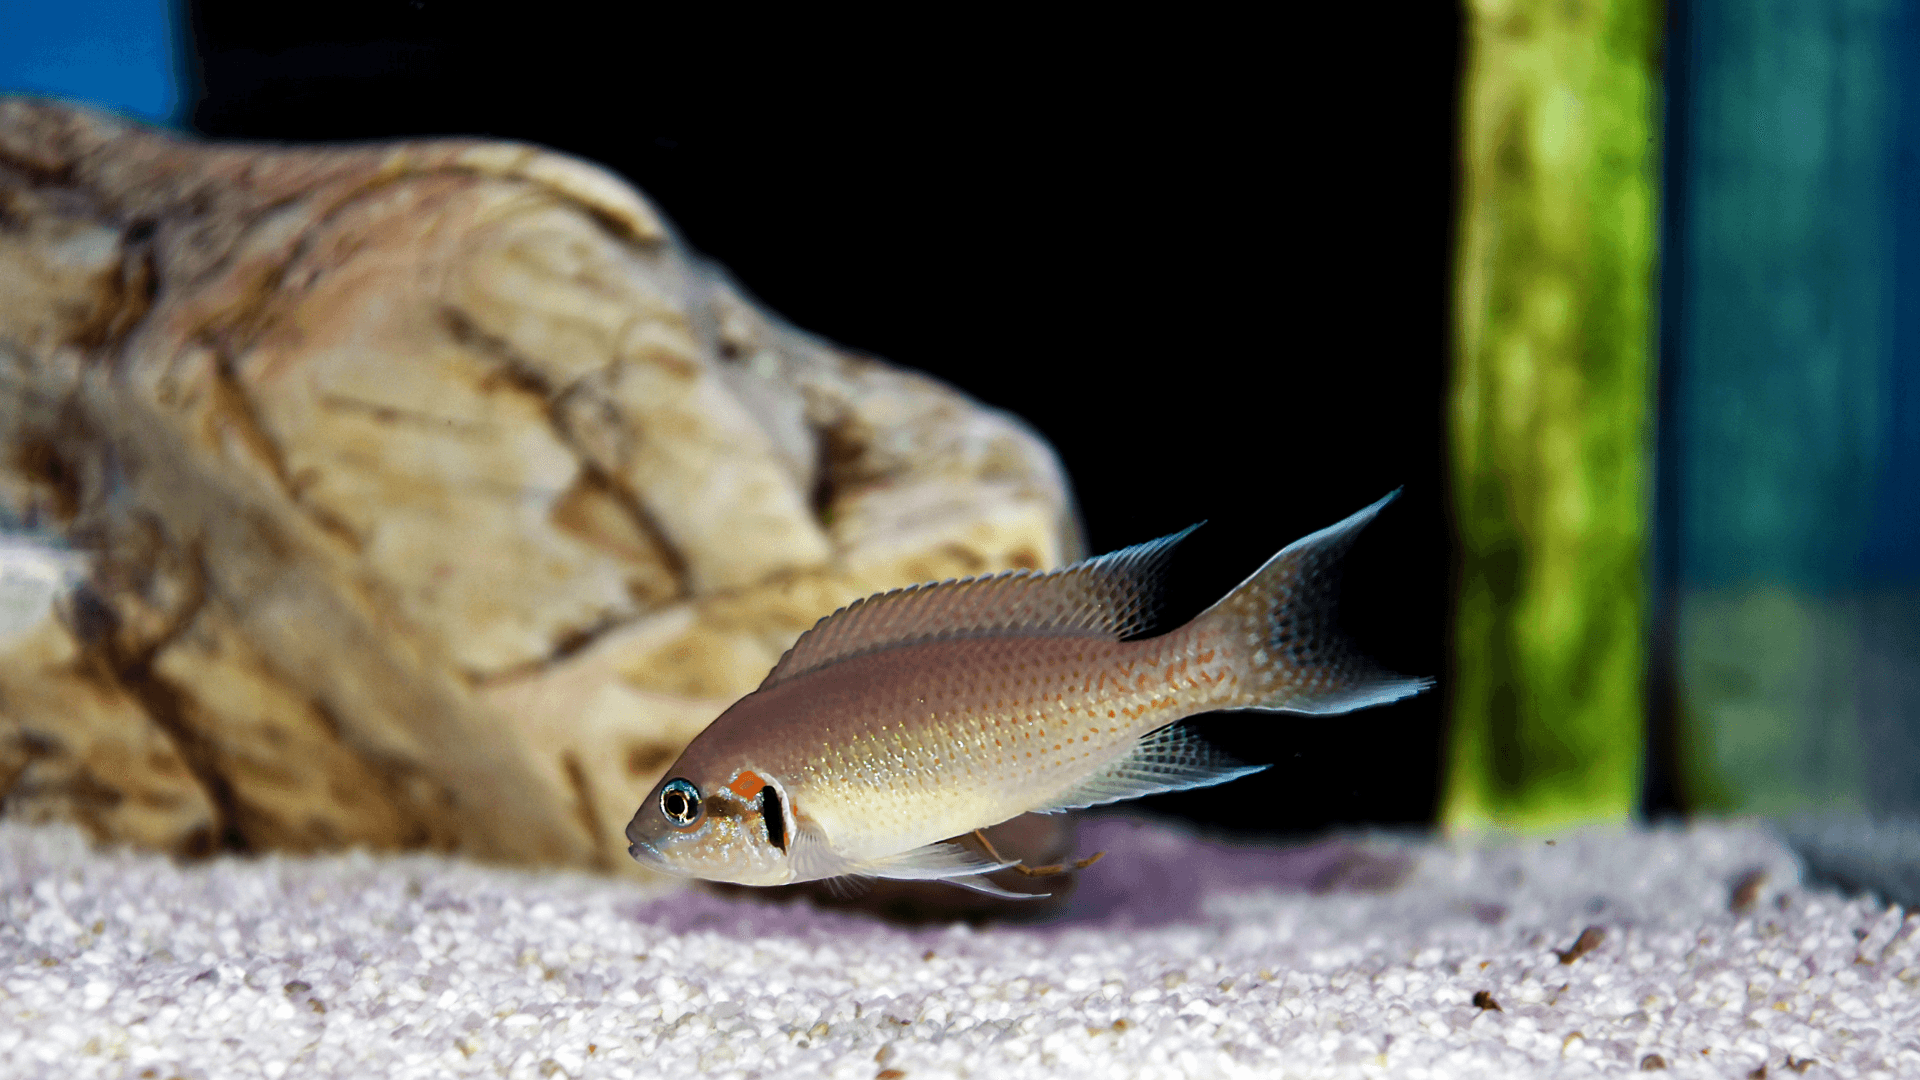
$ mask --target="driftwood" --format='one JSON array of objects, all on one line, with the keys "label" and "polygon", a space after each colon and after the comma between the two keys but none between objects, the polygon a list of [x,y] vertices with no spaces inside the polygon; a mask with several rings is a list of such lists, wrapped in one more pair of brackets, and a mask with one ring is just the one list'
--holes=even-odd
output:
[{"label": "driftwood", "polygon": [[432,847],[514,862],[623,867],[623,823],[691,734],[761,678],[801,630],[855,596],[916,581],[1061,562],[1079,554],[1070,499],[1052,451],[1019,423],[927,378],[837,349],[773,320],[685,250],[632,188],[590,165],[523,145],[458,140],[303,148],[207,144],[49,103],[0,98],[0,513],[6,525],[71,547],[82,580],[0,645],[0,788],[10,815],[79,819],[99,836],[177,851]]}]

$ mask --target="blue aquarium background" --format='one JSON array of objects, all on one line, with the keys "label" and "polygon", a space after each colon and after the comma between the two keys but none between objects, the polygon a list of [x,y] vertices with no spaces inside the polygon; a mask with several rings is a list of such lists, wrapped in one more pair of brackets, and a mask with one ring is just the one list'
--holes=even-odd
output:
[{"label": "blue aquarium background", "polygon": [[0,5],[0,90],[81,100],[150,122],[173,123],[181,121],[189,54],[181,35],[181,13],[174,4],[152,0],[61,0],[49,3],[20,1]]},{"label": "blue aquarium background", "polygon": [[1847,0],[1807,5],[1700,0],[1679,6],[1670,44],[1657,537],[1672,682],[1655,713],[1662,794],[1689,808],[1772,813],[1848,810],[1920,812],[1920,5],[1902,0]]}]

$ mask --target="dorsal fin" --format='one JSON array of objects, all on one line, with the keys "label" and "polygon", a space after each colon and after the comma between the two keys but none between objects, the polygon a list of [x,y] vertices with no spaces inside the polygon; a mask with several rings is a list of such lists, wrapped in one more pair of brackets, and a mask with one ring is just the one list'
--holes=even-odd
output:
[{"label": "dorsal fin", "polygon": [[1171,549],[1195,529],[1198,524],[1166,537],[1044,573],[1026,570],[905,587],[859,600],[826,617],[801,636],[761,684],[760,690],[849,658],[899,646],[957,638],[1020,634],[1039,634],[1120,639],[1150,627],[1157,611],[1165,567]]}]

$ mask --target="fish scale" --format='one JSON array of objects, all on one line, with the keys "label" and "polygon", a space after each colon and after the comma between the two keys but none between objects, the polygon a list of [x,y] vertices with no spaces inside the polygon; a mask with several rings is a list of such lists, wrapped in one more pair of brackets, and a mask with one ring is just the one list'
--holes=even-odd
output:
[{"label": "fish scale", "polygon": [[[1240,703],[1236,680],[1217,644],[1206,648],[1214,662],[1198,662],[1202,635],[1189,633],[1135,642],[1055,637],[1005,637],[948,642],[864,657],[804,677],[774,690],[768,706],[780,710],[786,697],[805,699],[831,694],[845,702],[814,739],[755,758],[769,773],[809,776],[807,805],[795,809],[821,823],[849,856],[865,859],[966,832],[991,808],[1009,798],[1039,804],[1070,787],[1084,774],[1126,752],[1142,734],[1186,714]],[[901,687],[907,687],[920,716],[902,720]]]},{"label": "fish scale", "polygon": [[1337,634],[1332,613],[1342,556],[1391,495],[1338,524],[1297,541],[1194,621],[1159,637],[1134,637],[1151,625],[1166,558],[1186,532],[1041,575],[1029,571],[905,588],[851,604],[804,634],[756,691],[736,703],[696,738],[627,827],[635,858],[674,872],[755,885],[847,875],[946,879],[991,893],[1001,891],[979,875],[1002,867],[949,840],[1029,811],[1049,812],[1224,782],[1258,770],[1222,756],[1181,721],[1197,713],[1226,708],[1319,714],[1344,712],[1418,693],[1429,681],[1394,678],[1363,659]]}]

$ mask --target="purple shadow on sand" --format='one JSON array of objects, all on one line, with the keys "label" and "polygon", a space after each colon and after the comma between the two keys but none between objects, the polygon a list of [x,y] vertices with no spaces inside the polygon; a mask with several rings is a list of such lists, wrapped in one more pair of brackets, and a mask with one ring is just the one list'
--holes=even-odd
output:
[{"label": "purple shadow on sand", "polygon": [[1312,893],[1389,891],[1412,869],[1409,854],[1382,851],[1338,838],[1291,845],[1214,840],[1143,819],[1115,815],[1087,817],[1080,826],[1078,844],[1082,851],[1107,851],[1106,858],[1079,874],[1079,880],[1063,911],[1048,924],[1152,927],[1199,920],[1206,899],[1227,894],[1263,891]]}]

